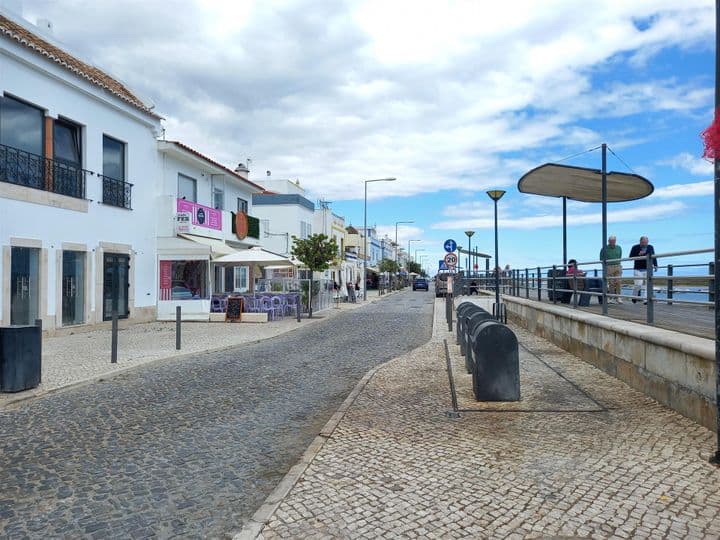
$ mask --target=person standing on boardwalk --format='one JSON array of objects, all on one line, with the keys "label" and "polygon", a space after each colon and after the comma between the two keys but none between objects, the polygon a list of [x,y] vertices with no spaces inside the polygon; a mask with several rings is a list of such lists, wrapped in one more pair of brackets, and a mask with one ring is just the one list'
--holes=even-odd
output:
[{"label": "person standing on boardwalk", "polygon": [[[639,244],[633,245],[629,257],[644,257],[634,261],[634,278],[633,297],[642,294],[643,302],[647,304],[647,289],[645,284],[647,272],[647,256],[650,255],[652,260],[652,265],[655,271],[657,270],[657,261],[655,255],[654,247],[649,244],[649,240],[647,236],[641,236]],[[633,298],[632,300],[634,304],[637,300]]]},{"label": "person standing on boardwalk", "polygon": [[605,257],[606,263],[606,274],[608,282],[608,294],[613,295],[619,295],[608,297],[608,303],[615,303],[622,304],[624,300],[619,296],[621,293],[621,284],[622,268],[620,260],[622,257],[622,247],[616,244],[616,236],[609,236],[607,246],[603,247],[600,252],[600,258],[601,262]]}]

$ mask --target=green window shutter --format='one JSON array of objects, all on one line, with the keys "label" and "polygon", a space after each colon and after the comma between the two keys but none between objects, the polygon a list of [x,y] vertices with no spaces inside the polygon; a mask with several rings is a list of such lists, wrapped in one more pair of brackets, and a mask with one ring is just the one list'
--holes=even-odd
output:
[{"label": "green window shutter", "polygon": [[247,216],[248,224],[248,236],[256,239],[260,239],[260,220],[257,218],[251,216]]}]

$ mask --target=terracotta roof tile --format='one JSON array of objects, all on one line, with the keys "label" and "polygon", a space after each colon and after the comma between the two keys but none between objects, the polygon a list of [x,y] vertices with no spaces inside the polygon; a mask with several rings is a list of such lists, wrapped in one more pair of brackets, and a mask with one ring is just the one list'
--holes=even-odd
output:
[{"label": "terracotta roof tile", "polygon": [[0,35],[4,36],[16,41],[21,45],[39,54],[97,86],[106,90],[134,107],[155,118],[160,119],[159,115],[155,113],[123,84],[101,70],[78,59],[30,31],[19,24],[0,14]]},{"label": "terracotta roof tile", "polygon": [[172,144],[224,170],[229,174],[250,185],[256,188],[262,192],[266,192],[265,188],[241,176],[229,168],[210,158],[196,150],[178,141],[162,141],[164,142]]}]

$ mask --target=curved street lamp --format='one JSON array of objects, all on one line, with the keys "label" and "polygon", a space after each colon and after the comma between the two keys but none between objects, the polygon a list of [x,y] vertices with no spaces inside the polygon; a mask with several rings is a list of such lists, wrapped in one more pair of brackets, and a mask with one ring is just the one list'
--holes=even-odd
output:
[{"label": "curved street lamp", "polygon": [[500,297],[499,288],[500,284],[498,250],[498,224],[497,203],[503,196],[506,192],[503,190],[491,190],[486,192],[489,197],[494,201],[494,220],[495,242],[495,270],[496,278],[495,276],[496,299],[496,319],[501,320],[500,309]]},{"label": "curved street lamp", "polygon": [[471,237],[474,235],[475,231],[469,230],[464,232],[468,237],[468,262],[467,266],[468,268],[467,273],[467,277],[471,276],[470,275],[471,269]]},{"label": "curved street lamp", "polygon": [[411,224],[415,223],[413,219],[408,221],[399,221],[395,222],[395,261],[398,265],[399,257],[398,233],[398,225],[401,224]]},{"label": "curved street lamp", "polygon": [[366,280],[367,266],[367,239],[368,235],[367,224],[367,184],[373,182],[389,182],[397,180],[393,177],[385,178],[366,180],[364,182],[364,241],[363,264],[363,279],[362,283],[363,289],[363,301],[367,300],[367,284]]}]

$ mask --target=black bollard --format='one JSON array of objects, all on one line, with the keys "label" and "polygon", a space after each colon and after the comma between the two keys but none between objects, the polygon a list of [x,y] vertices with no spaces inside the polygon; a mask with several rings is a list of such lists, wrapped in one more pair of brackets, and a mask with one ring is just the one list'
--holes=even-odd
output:
[{"label": "black bollard", "polygon": [[298,295],[296,303],[296,311],[297,323],[301,322],[301,299],[300,295]]},{"label": "black bollard", "polygon": [[113,308],[111,314],[111,320],[112,318],[111,327],[111,363],[117,363],[118,337],[118,313],[116,308]]},{"label": "black bollard", "polygon": [[176,308],[176,350],[181,350],[181,306],[177,305]]}]

